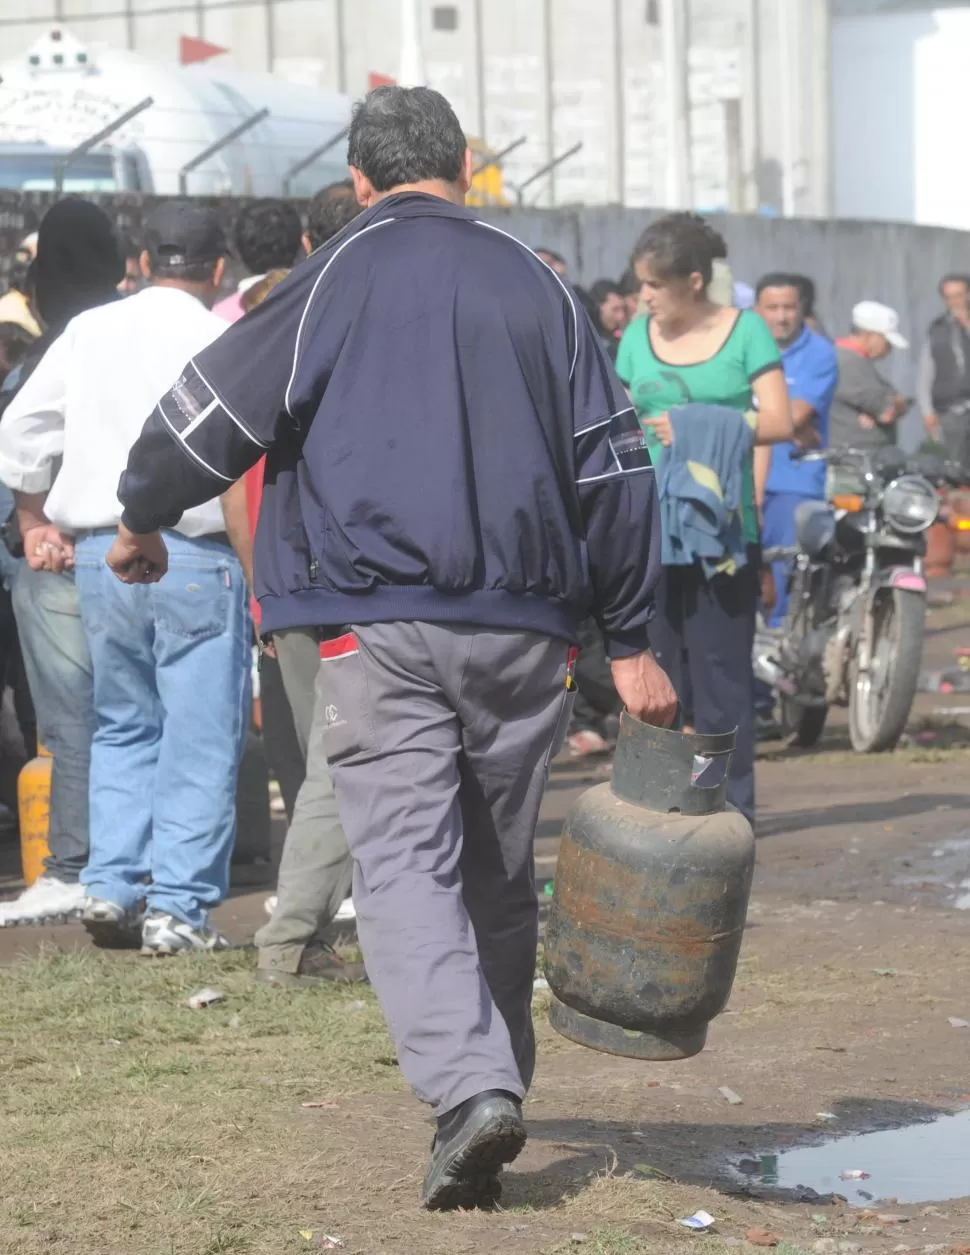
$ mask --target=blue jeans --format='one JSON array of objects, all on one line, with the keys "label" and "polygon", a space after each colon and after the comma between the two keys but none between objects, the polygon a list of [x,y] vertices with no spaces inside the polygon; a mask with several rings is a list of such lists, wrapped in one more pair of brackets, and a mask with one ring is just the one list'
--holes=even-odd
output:
[{"label": "blue jeans", "polygon": [[81,617],[74,575],[32,570],[23,562],[11,591],[27,679],[36,712],[39,738],[53,754],[51,784],[47,871],[63,881],[76,883],[89,857],[89,773],[94,722],[92,663]]},{"label": "blue jeans", "polygon": [[91,755],[91,853],[82,881],[90,894],[132,909],[143,896],[149,905],[197,927],[206,926],[207,914],[226,894],[235,830],[235,800],[239,763],[249,722],[251,693],[250,654],[252,635],[244,577],[238,559],[224,543],[166,532],[170,570],[158,584],[126,586],[103,563],[115,534],[104,529],[79,539],[76,548],[77,585],[94,668],[94,701],[97,723]]},{"label": "blue jeans", "polygon": [[693,694],[694,724],[698,733],[723,733],[736,729],[736,749],[730,764],[727,798],[755,825],[754,734],[754,682],[752,656],[759,586],[758,550],[751,545],[748,564],[732,575],[719,574],[708,580],[700,566],[664,566],[655,594],[656,614],[649,627],[650,644],[658,662],[670,679],[682,706],[688,681]]}]

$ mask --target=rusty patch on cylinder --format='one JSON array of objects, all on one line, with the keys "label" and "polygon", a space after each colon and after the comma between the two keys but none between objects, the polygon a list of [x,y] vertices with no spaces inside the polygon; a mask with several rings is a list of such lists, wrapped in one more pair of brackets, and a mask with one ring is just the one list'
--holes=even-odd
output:
[{"label": "rusty patch on cylinder", "polygon": [[[664,905],[644,875],[636,875],[612,859],[576,845],[567,836],[563,839],[555,883],[558,925],[636,944],[655,943],[673,946],[688,954],[703,954],[741,932],[743,925],[713,934],[688,915],[681,917]],[[689,882],[675,888],[689,901],[691,895]],[[668,898],[670,888],[666,883],[662,888]],[[635,902],[628,908],[623,907],[632,897]],[[665,919],[662,928],[657,923],[659,918]]]}]

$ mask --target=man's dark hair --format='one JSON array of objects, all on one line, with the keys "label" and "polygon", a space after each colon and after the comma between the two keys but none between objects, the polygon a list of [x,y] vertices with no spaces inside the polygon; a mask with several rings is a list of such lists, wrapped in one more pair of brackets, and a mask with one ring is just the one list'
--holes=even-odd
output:
[{"label": "man's dark hair", "polygon": [[257,201],[244,207],[236,218],[233,230],[233,242],[239,258],[252,274],[264,274],[271,270],[292,266],[301,248],[302,226],[298,212],[293,206],[283,201],[267,199]]},{"label": "man's dark hair", "polygon": [[812,279],[804,275],[793,273],[788,277],[796,287],[800,296],[803,314],[805,318],[815,318],[816,286]]},{"label": "man's dark hair", "polygon": [[685,279],[695,273],[700,274],[706,287],[713,278],[713,261],[727,257],[727,248],[724,239],[700,216],[687,212],[676,212],[657,219],[642,233],[634,248],[632,258],[634,263],[644,257],[649,257],[654,271],[661,280],[676,278]]},{"label": "man's dark hair", "polygon": [[348,142],[348,163],[362,173],[380,194],[399,186],[430,180],[456,183],[461,176],[467,144],[462,128],[450,104],[440,93],[426,87],[385,86],[377,88],[355,106]]},{"label": "man's dark hair", "polygon": [[642,285],[632,268],[628,268],[623,274],[619,282],[619,290],[624,297],[629,296],[639,296],[642,288]]},{"label": "man's dark hair", "polygon": [[306,234],[311,250],[316,250],[326,243],[357,217],[361,210],[356,198],[352,182],[347,180],[331,184],[317,192],[309,202]]},{"label": "man's dark hair", "polygon": [[600,332],[601,327],[598,304],[593,295],[580,285],[574,285],[573,291],[587,315],[594,328]]},{"label": "man's dark hair", "polygon": [[3,352],[3,357],[6,367],[11,369],[21,361],[29,348],[34,341],[34,337],[24,328],[20,324],[7,321],[0,321],[0,348]]},{"label": "man's dark hair", "polygon": [[565,258],[560,254],[554,250],[545,246],[537,246],[533,250],[536,256],[551,263],[555,263],[565,267],[567,264]]},{"label": "man's dark hair", "polygon": [[802,303],[802,294],[801,277],[789,272],[770,272],[759,279],[756,286],[756,297],[760,299],[763,292],[768,289],[786,287],[793,288],[798,295],[800,303]]},{"label": "man's dark hair", "polygon": [[593,283],[590,289],[590,294],[594,301],[599,305],[611,295],[623,296],[623,292],[618,284],[608,279],[600,279]]},{"label": "man's dark hair", "polygon": [[8,269],[6,285],[8,289],[17,291],[25,295],[28,293],[28,275],[30,267],[30,260],[21,256],[15,256]]},{"label": "man's dark hair", "polygon": [[944,275],[940,281],[938,290],[942,297],[945,284],[957,282],[964,284],[970,292],[970,276],[962,273],[953,272]]}]

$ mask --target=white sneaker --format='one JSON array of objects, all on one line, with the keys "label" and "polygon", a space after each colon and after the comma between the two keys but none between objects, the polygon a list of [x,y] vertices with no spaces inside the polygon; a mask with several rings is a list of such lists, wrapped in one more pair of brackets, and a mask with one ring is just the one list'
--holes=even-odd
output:
[{"label": "white sneaker", "polygon": [[12,901],[0,903],[0,927],[65,922],[79,917],[85,898],[85,892],[81,884],[64,882],[51,875],[42,875],[27,889]]},{"label": "white sneaker", "polygon": [[151,910],[145,918],[142,928],[142,954],[152,956],[167,956],[183,951],[211,951],[231,948],[231,942],[215,929],[195,927],[176,917],[158,910]]},{"label": "white sneaker", "polygon": [[349,897],[342,902],[335,915],[334,919],[338,922],[348,921],[356,919],[356,911],[352,897]]},{"label": "white sneaker", "polygon": [[95,897],[87,897],[84,901],[81,917],[84,926],[97,946],[110,949],[124,949],[136,947],[139,943],[143,916],[143,912],[137,908],[130,910],[112,901]]}]

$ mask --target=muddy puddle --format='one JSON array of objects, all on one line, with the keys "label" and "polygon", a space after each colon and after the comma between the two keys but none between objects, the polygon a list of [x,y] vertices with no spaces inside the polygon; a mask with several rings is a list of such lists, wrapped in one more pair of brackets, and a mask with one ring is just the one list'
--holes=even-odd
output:
[{"label": "muddy puddle", "polygon": [[898,872],[893,876],[892,883],[898,887],[939,896],[945,905],[962,910],[970,910],[970,837],[961,836],[939,841],[927,850],[907,856],[897,862]]},{"label": "muddy puddle", "polygon": [[820,1145],[794,1148],[743,1162],[737,1167],[747,1180],[778,1189],[811,1189],[821,1194],[841,1194],[853,1205],[866,1206],[875,1200],[895,1199],[899,1204],[930,1203],[970,1196],[970,1109],[958,1114],[907,1127],[832,1139]]}]

